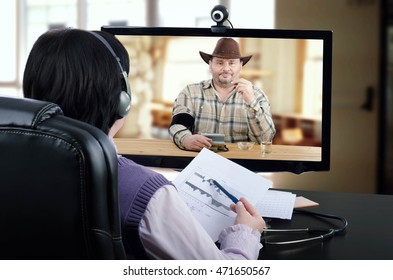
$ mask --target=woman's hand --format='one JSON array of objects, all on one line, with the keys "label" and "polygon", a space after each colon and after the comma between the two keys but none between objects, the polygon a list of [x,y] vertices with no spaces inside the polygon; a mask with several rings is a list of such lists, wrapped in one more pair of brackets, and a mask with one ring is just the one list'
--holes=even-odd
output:
[{"label": "woman's hand", "polygon": [[262,233],[265,226],[265,222],[261,215],[259,213],[254,207],[253,205],[248,202],[245,198],[241,198],[237,204],[231,204],[230,206],[231,210],[237,213],[236,219],[235,220],[235,224],[244,224],[249,226],[254,229],[256,229],[260,232]]}]

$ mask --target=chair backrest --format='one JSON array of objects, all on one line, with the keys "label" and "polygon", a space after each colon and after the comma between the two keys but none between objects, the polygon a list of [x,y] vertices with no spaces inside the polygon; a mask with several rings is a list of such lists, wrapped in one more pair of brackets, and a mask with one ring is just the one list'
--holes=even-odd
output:
[{"label": "chair backrest", "polygon": [[0,259],[125,259],[125,254],[121,236],[117,184],[117,159],[115,149],[108,136],[98,129],[85,123],[64,116],[60,108],[52,103],[23,98],[0,97]]}]

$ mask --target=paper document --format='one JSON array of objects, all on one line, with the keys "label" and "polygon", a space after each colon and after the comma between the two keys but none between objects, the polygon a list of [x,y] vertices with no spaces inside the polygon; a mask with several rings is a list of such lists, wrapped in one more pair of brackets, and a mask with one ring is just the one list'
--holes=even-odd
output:
[{"label": "paper document", "polygon": [[[194,216],[202,225],[213,239],[217,241],[220,232],[225,228],[234,224],[235,213],[229,207],[232,202],[225,192],[237,198],[243,197],[258,208],[264,211],[268,204],[278,204],[270,199],[280,200],[277,195],[272,195],[268,189],[272,186],[272,182],[229,160],[207,149],[203,149],[190,163],[187,167],[180,172],[173,181],[180,195],[186,203]],[[271,207],[271,212],[275,211],[281,213],[269,213],[271,217],[289,217],[289,211],[284,211],[285,215],[282,214],[281,205],[277,207]],[[216,184],[211,184],[213,180],[226,189],[224,193]],[[288,195],[284,194],[285,200],[288,201]],[[293,211],[293,203],[288,207]]]},{"label": "paper document", "polygon": [[254,205],[262,216],[272,218],[291,219],[292,217],[293,210],[295,203],[296,195],[290,192],[273,190],[268,190],[260,200]]}]

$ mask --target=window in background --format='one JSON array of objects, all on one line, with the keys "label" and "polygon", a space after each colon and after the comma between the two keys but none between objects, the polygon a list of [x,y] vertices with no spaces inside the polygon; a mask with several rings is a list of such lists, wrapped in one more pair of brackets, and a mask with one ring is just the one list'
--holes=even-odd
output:
[{"label": "window in background", "polygon": [[36,40],[41,34],[50,29],[62,27],[78,27],[77,12],[77,0],[60,0],[56,1],[44,0],[26,0],[26,3],[24,7],[25,11],[24,12],[26,16],[25,23],[23,27],[26,35],[26,42],[27,54]]},{"label": "window in background", "polygon": [[4,1],[2,5],[0,13],[0,25],[8,28],[3,28],[2,33],[2,50],[0,53],[0,59],[1,63],[0,68],[0,95],[4,95],[17,96],[17,89],[16,91],[17,84],[17,51],[18,49],[16,31],[16,1]]},{"label": "window in background", "polygon": [[147,1],[135,0],[84,0],[87,1],[87,11],[86,28],[92,30],[98,30],[104,25],[123,25],[142,26],[146,26],[146,19]]},{"label": "window in background", "polygon": [[267,29],[271,29],[275,27],[275,0],[243,0],[239,1],[232,0],[227,7],[229,10],[229,18],[232,23],[234,28],[248,28]]},{"label": "window in background", "polygon": [[27,18],[24,25],[25,33],[27,37],[26,42],[27,54],[38,36],[50,29],[62,27],[80,28],[91,30],[98,30],[104,25],[114,24],[115,25],[145,25],[146,21],[146,1],[134,0],[62,0],[55,1],[44,0],[25,0],[24,10]]},{"label": "window in background", "polygon": [[215,23],[211,20],[210,13],[214,6],[219,4],[220,1],[204,0],[193,1],[175,0],[161,0],[157,3],[159,4],[158,8],[159,12],[158,21],[157,21],[159,26],[168,27],[209,27]]},{"label": "window in background", "polygon": [[[70,27],[74,28],[78,27],[78,10],[77,8],[78,0],[59,0],[55,1],[45,0],[20,0],[20,7],[18,15],[18,23],[20,27],[19,37],[20,43],[20,47],[18,55],[21,67],[21,71],[18,72],[19,80],[18,87],[21,88],[21,83],[23,75],[23,70],[29,53],[34,43],[41,34],[51,29],[57,28]],[[20,97],[22,94],[20,89],[20,91]]]}]

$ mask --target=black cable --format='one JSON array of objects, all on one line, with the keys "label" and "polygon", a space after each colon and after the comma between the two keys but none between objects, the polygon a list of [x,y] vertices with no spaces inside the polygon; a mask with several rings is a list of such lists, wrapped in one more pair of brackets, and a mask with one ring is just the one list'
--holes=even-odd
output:
[{"label": "black cable", "polygon": [[233,29],[234,28],[230,20],[229,19],[225,20],[229,23],[231,28]]}]

